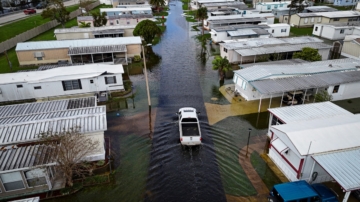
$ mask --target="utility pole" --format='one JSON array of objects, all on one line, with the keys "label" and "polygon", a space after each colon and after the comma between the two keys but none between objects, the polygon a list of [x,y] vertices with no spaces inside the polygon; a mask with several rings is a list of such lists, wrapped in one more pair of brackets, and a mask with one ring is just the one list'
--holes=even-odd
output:
[{"label": "utility pole", "polygon": [[8,57],[7,52],[5,49],[4,53],[8,62],[8,64],[12,73],[13,70],[12,67],[12,64]]}]

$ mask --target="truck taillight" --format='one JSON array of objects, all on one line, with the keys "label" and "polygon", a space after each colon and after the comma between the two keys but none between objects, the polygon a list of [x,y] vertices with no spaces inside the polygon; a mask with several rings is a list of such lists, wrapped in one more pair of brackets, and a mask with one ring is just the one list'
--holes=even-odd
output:
[{"label": "truck taillight", "polygon": [[180,141],[184,140],[182,139],[184,138],[180,138]]},{"label": "truck taillight", "polygon": [[202,141],[202,138],[200,136],[200,141]]}]

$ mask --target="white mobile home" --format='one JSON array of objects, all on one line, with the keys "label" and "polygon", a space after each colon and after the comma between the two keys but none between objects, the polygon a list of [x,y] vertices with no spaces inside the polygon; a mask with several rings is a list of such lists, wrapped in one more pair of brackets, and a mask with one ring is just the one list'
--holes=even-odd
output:
[{"label": "white mobile home", "polygon": [[[349,115],[344,115],[325,117],[319,115],[317,119],[310,120],[271,126],[271,136],[269,152],[269,156],[272,160],[290,181],[306,180],[310,183],[317,183],[329,181],[337,181],[346,193],[343,201],[346,201],[351,191],[360,188],[359,182],[360,178],[358,165],[360,156],[360,138],[357,133],[360,129],[360,116],[351,114]],[[287,108],[286,112],[291,113],[293,109]],[[328,112],[325,108],[324,113]]]},{"label": "white mobile home", "polygon": [[40,99],[58,97],[69,96],[92,95],[103,91],[107,92],[124,90],[122,75],[124,72],[122,65],[94,64],[87,65],[62,67],[41,71],[36,71],[0,74],[0,102],[13,101],[31,99]]},{"label": "white mobile home", "polygon": [[226,41],[220,44],[220,53],[221,57],[228,57],[229,62],[242,64],[249,63],[253,63],[263,60],[263,56],[269,56],[276,57],[269,54],[275,54],[277,58],[270,58],[268,59],[273,60],[292,59],[293,52],[299,52],[305,47],[310,47],[319,50],[319,54],[322,56],[322,60],[328,59],[329,51],[331,46],[322,43],[323,41],[315,37],[294,37],[290,38],[270,38],[266,39],[258,38],[247,39],[242,39]]},{"label": "white mobile home", "polygon": [[107,15],[108,16],[117,16],[127,14],[137,15],[138,14],[152,14],[152,10],[150,5],[146,7],[137,7],[119,8],[100,8],[100,12],[103,13],[104,11]]},{"label": "white mobile home", "polygon": [[360,26],[359,28],[360,23],[358,22],[351,22],[353,23],[348,23],[328,24],[315,24],[313,29],[313,33],[312,34],[320,37],[332,40],[340,40],[345,38],[345,36],[350,35],[360,35]]},{"label": "white mobile home", "polygon": [[265,65],[255,65],[251,67],[235,71],[233,80],[235,84],[235,91],[239,93],[245,100],[260,100],[265,98],[282,97],[288,92],[301,91],[303,95],[302,100],[305,101],[307,96],[313,96],[321,90],[326,90],[333,98],[333,100],[340,100],[360,97],[360,93],[357,89],[357,87],[360,83],[360,72],[357,67],[360,65],[360,61],[348,58],[344,59],[330,60],[299,64],[285,65]]},{"label": "white mobile home", "polygon": [[346,57],[348,57],[358,59],[360,58],[360,36],[358,35],[349,35],[345,37],[343,45],[341,54]]},{"label": "white mobile home", "polygon": [[95,150],[91,153],[88,153],[83,160],[91,161],[106,160],[105,155],[108,151],[104,146],[104,131],[107,130],[106,111],[106,106],[96,106],[96,97],[81,98],[41,102],[1,106],[0,109],[0,148],[0,158],[1,162],[0,171],[0,198],[4,199],[49,191],[64,188],[65,182],[63,174],[57,170],[56,161],[57,154],[54,149],[40,143],[39,138],[40,133],[49,131],[58,132],[72,128],[79,127],[80,132],[98,143]]},{"label": "white mobile home", "polygon": [[204,4],[213,3],[220,3],[235,2],[235,0],[191,0],[190,5],[191,5],[191,9],[197,10],[200,7]]},{"label": "white mobile home", "polygon": [[279,23],[275,24],[268,24],[269,28],[265,29],[274,37],[288,37],[290,33],[290,25],[289,25],[285,23]]},{"label": "white mobile home", "polygon": [[100,38],[107,38],[124,37],[133,36],[132,32],[134,31],[135,25],[126,25],[124,26],[113,26],[97,27],[81,28],[75,27],[77,28],[63,28],[55,29],[54,32],[55,35],[57,40],[81,39]]},{"label": "white mobile home", "polygon": [[279,2],[260,2],[256,4],[256,10],[257,10],[261,13],[271,13],[273,9],[282,8],[287,8],[287,7],[290,3],[290,1],[285,1],[281,2],[281,1]]}]

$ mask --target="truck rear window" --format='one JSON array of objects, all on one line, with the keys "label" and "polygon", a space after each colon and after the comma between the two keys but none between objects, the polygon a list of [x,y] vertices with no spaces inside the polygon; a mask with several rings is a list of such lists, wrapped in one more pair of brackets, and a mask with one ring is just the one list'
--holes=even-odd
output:
[{"label": "truck rear window", "polygon": [[182,122],[193,122],[197,123],[198,122],[196,118],[184,118],[183,117]]}]

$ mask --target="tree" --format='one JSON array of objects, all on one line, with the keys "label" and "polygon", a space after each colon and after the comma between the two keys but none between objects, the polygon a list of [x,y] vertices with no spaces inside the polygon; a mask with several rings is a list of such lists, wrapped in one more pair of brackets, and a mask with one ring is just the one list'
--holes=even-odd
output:
[{"label": "tree", "polygon": [[202,36],[204,33],[204,25],[203,21],[208,18],[207,12],[207,8],[205,7],[201,7],[197,10],[196,11],[194,15],[195,15],[194,17],[200,21],[202,22]]},{"label": "tree", "polygon": [[304,47],[301,52],[297,52],[293,54],[293,58],[297,58],[302,59],[308,61],[321,61],[322,59],[321,55],[319,54],[317,49],[315,49],[308,47]]},{"label": "tree", "polygon": [[80,132],[79,126],[74,128],[70,128],[68,131],[64,130],[60,132],[55,132],[49,131],[39,134],[40,141],[44,143],[45,145],[53,148],[55,152],[55,156],[54,160],[58,169],[63,173],[64,173],[68,186],[73,186],[73,176],[84,176],[92,172],[93,167],[89,166],[89,163],[85,161],[86,157],[93,153],[97,151],[99,142],[93,140]]},{"label": "tree", "polygon": [[78,22],[80,23],[79,27],[82,28],[91,27],[91,23],[82,22]]},{"label": "tree", "polygon": [[86,12],[87,14],[90,10],[90,6],[92,3],[92,1],[88,0],[80,0],[79,7],[80,8],[84,9]]},{"label": "tree", "polygon": [[155,37],[156,36],[161,34],[162,33],[160,28],[158,27],[156,23],[150,20],[144,20],[140,22],[139,22],[135,28],[133,32],[133,35],[136,36],[141,36],[147,44],[152,43],[152,42]]},{"label": "tree", "polygon": [[94,27],[100,27],[106,25],[107,21],[106,14],[105,12],[100,13],[100,11],[95,11],[97,12],[92,12],[91,15],[93,18]]},{"label": "tree", "polygon": [[160,9],[160,8],[164,6],[165,6],[165,0],[150,0],[149,3],[151,5],[155,7],[157,11],[158,13]]},{"label": "tree", "polygon": [[328,91],[324,90],[319,91],[318,93],[316,93],[314,97],[316,103],[317,102],[321,102],[330,101],[334,98],[331,97],[333,96],[329,94]]},{"label": "tree", "polygon": [[298,13],[302,12],[305,8],[309,6],[307,0],[292,0],[290,4],[287,7],[289,8],[288,19],[288,24],[290,24],[291,12],[293,9],[294,11],[293,7],[294,9],[295,7],[295,12]]},{"label": "tree", "polygon": [[218,70],[219,72],[220,77],[220,81],[224,81],[225,73],[226,72],[230,70],[231,70],[231,65],[228,60],[226,56],[223,59],[221,56],[217,56],[212,62],[213,66],[212,69],[214,70]]},{"label": "tree", "polygon": [[51,20],[55,20],[54,19],[58,22],[61,23],[62,27],[65,28],[65,24],[69,19],[69,11],[67,11],[62,1],[63,0],[49,0],[49,2],[51,5],[51,6],[46,8],[42,13],[41,16],[44,18],[50,18]]}]

